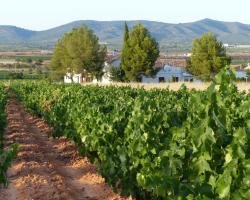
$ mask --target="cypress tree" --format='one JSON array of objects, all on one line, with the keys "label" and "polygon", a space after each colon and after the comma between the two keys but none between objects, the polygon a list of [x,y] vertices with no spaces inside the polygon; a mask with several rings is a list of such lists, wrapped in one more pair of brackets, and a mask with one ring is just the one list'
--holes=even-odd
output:
[{"label": "cypress tree", "polygon": [[129,38],[129,31],[127,23],[125,21],[124,28],[124,32],[123,47],[121,57],[121,67],[122,69],[125,68],[126,64],[126,62],[128,55],[128,46],[127,42]]},{"label": "cypress tree", "polygon": [[124,68],[126,68],[126,61],[128,60],[129,52],[129,47],[127,41],[128,43],[129,35],[129,29],[127,24],[125,21],[124,27],[124,31],[123,46],[121,57],[120,72],[121,72],[120,76],[121,74],[121,80],[124,80],[125,79],[125,75]]},{"label": "cypress tree", "polygon": [[124,30],[124,43],[126,43],[129,37],[129,31],[127,23],[125,21]]},{"label": "cypress tree", "polygon": [[143,25],[139,24],[138,24],[133,27],[133,28],[128,37],[124,34],[124,39],[127,39],[126,40],[123,47],[122,56],[122,69],[124,70],[126,78],[131,81],[139,81],[141,77],[141,75],[145,75],[149,76],[153,75],[154,71],[154,66],[155,62],[159,55],[159,48],[158,43],[154,40],[156,39],[152,38],[149,32]]}]

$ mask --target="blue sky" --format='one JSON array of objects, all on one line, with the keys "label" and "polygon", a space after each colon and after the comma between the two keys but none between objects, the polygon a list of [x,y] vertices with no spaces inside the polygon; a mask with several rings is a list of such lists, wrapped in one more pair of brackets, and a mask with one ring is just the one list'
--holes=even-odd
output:
[{"label": "blue sky", "polygon": [[88,19],[99,20],[130,20],[141,19],[166,22],[171,23],[179,23],[195,21],[205,18],[210,18],[225,21],[237,21],[250,24],[250,0],[125,0],[54,0],[2,0],[0,10],[0,25],[14,25],[34,30],[44,30],[76,20],[84,20]]}]

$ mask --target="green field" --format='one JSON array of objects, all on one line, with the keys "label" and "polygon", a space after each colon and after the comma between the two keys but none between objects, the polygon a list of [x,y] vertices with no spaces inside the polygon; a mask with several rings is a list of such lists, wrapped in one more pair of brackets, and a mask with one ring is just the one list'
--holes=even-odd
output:
[{"label": "green field", "polygon": [[22,72],[14,72],[4,71],[0,71],[0,80],[18,79],[31,80],[46,79],[48,75],[46,74],[48,73],[29,73],[28,71]]}]

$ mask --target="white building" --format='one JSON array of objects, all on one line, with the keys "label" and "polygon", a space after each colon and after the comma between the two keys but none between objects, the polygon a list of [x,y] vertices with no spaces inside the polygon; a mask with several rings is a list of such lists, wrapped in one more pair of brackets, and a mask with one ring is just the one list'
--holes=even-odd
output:
[{"label": "white building", "polygon": [[71,75],[72,74],[68,73],[64,76],[64,83],[72,83],[72,79],[73,81],[73,83],[82,83],[83,81],[82,75],[80,74],[74,74],[72,78],[71,79]]},{"label": "white building", "polygon": [[109,83],[111,82],[110,73],[110,65],[106,62],[105,61],[103,71],[103,75],[101,79],[102,80],[93,79],[93,81],[91,82],[96,83]]},{"label": "white building", "polygon": [[247,72],[243,70],[237,70],[235,75],[237,79],[243,79],[247,81],[248,76],[247,78]]},{"label": "white building", "polygon": [[145,83],[150,83],[169,82],[182,82],[186,81],[187,82],[191,82],[195,81],[195,80],[192,74],[188,73],[184,68],[180,67],[175,67],[168,65],[166,65],[161,69],[152,77],[148,77],[144,75],[142,77],[142,82]]},{"label": "white building", "polygon": [[110,62],[112,63],[105,62],[104,68],[103,69],[103,73],[104,73],[101,79],[101,80],[98,81],[96,78],[95,80],[94,78],[93,83],[110,83],[112,82],[111,77],[110,71],[112,67],[117,68],[119,68],[121,63],[121,62],[120,58],[116,59],[114,59],[114,60]]}]

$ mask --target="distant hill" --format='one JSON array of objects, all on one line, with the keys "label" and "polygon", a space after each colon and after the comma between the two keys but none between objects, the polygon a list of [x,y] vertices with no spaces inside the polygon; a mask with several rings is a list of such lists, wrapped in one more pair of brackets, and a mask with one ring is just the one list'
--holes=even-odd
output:
[{"label": "distant hill", "polygon": [[[161,50],[174,49],[190,49],[194,38],[198,37],[202,34],[208,32],[214,32],[222,42],[233,44],[250,44],[250,25],[244,24],[237,22],[225,22],[208,19],[204,19],[196,22],[188,23],[173,24],[150,21],[127,21],[130,28],[134,25],[139,22],[149,29],[152,34],[160,44]],[[44,31],[33,31],[12,26],[0,26],[0,49],[5,50],[36,49],[52,49],[56,42],[64,33],[69,31],[74,28],[86,25],[92,29],[99,37],[101,42],[107,44],[108,47],[113,48],[121,48],[123,35],[124,21],[100,21],[84,20],[82,21],[77,21]]]}]

